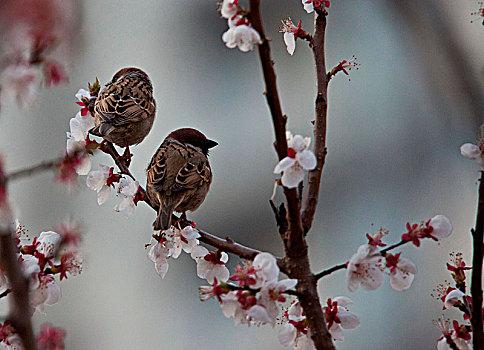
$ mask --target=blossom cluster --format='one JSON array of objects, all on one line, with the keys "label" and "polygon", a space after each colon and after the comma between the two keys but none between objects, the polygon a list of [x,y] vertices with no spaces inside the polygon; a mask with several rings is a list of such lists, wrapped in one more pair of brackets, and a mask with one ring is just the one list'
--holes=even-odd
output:
[{"label": "blossom cluster", "polygon": [[1,98],[14,99],[22,106],[30,105],[35,99],[36,94],[43,80],[46,86],[50,87],[67,82],[68,78],[65,70],[64,63],[60,57],[58,48],[67,46],[71,42],[67,36],[71,31],[73,23],[73,13],[70,1],[51,0],[41,1],[32,0],[16,1],[9,0],[0,3],[0,28],[2,32],[2,47],[5,53],[0,59],[2,63],[0,70],[0,90],[2,94]]},{"label": "blossom cluster", "polygon": [[[471,269],[471,267],[466,266],[462,253],[450,253],[450,263],[447,263],[447,270],[450,271],[455,287],[451,287],[450,283],[442,284],[435,289],[437,295],[431,295],[443,303],[443,309],[450,309],[454,308],[460,311],[463,316],[463,320],[468,322],[471,318],[472,302],[472,297],[466,294],[467,287],[465,282],[466,278],[465,272]],[[437,322],[433,322],[442,333],[442,337],[438,341],[437,347],[439,350],[456,349],[465,350],[472,349],[471,341],[472,335],[472,329],[471,325],[460,325],[457,320],[452,320],[452,330],[448,320],[441,319]]]},{"label": "blossom cluster", "polygon": [[[385,251],[380,251],[378,246],[385,246],[381,239],[389,232],[381,228],[374,236],[367,235],[369,243],[361,245],[356,252],[351,258],[347,264],[347,273],[346,280],[347,286],[350,291],[356,291],[361,284],[362,289],[371,290],[377,289],[382,285],[385,273],[389,275],[390,285],[394,290],[405,290],[410,287],[417,271],[415,264],[408,259],[401,257],[401,253],[391,254]],[[411,242],[418,246],[420,245],[420,239],[426,238],[430,238],[436,241],[448,237],[452,231],[452,226],[448,218],[442,215],[436,215],[430,220],[416,224],[407,223],[408,232],[403,234],[401,243]]]},{"label": "blossom cluster", "polygon": [[247,19],[248,12],[239,6],[238,0],[224,0],[219,9],[222,17],[228,20],[228,25],[229,29],[222,34],[222,39],[228,48],[233,48],[238,47],[240,51],[245,52],[252,51],[256,45],[261,43],[261,39],[259,34],[252,26],[248,18]]},{"label": "blossom cluster", "polygon": [[[19,253],[18,257],[23,275],[29,280],[29,296],[32,313],[37,311],[43,313],[46,305],[53,305],[61,299],[61,290],[58,282],[81,273],[82,269],[83,259],[79,251],[80,235],[78,227],[74,224],[68,223],[61,225],[56,232],[52,231],[43,231],[30,242],[26,230],[17,221],[15,228],[15,234],[13,238]],[[8,320],[0,325],[0,349],[21,349],[19,336]],[[59,332],[49,327],[39,335],[39,347],[47,349],[46,347],[41,347],[40,344],[56,338],[58,342],[64,338],[59,339]],[[8,296],[10,292],[10,284],[4,272],[0,267],[0,287],[2,296]]]},{"label": "blossom cluster", "polygon": [[87,175],[86,184],[89,188],[97,192],[97,200],[99,205],[103,204],[109,199],[112,188],[120,199],[114,208],[115,211],[124,213],[128,217],[132,215],[138,202],[144,198],[144,194],[138,182],[128,175],[124,174],[115,173],[113,168],[100,163],[100,170],[91,170],[92,166],[91,157],[96,149],[102,145],[96,141],[91,139],[89,133],[90,129],[94,127],[94,119],[89,110],[90,106],[99,93],[100,87],[99,81],[97,79],[93,85],[89,84],[89,91],[81,89],[76,93],[77,103],[81,108],[74,118],[70,118],[70,131],[67,133],[66,160],[61,164],[60,179],[65,182],[71,182],[76,181],[78,175]]},{"label": "blossom cluster", "polygon": [[283,173],[281,180],[283,186],[290,188],[295,188],[303,179],[305,174],[304,170],[312,170],[316,167],[317,163],[316,157],[312,151],[308,150],[311,140],[308,136],[304,138],[300,135],[293,136],[291,132],[287,131],[286,136],[288,147],[288,155],[279,162],[274,169],[274,173]]}]

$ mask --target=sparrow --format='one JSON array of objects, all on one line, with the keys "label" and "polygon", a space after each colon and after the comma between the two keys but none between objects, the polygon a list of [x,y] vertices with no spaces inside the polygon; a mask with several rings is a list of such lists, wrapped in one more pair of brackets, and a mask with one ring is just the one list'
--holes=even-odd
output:
[{"label": "sparrow", "polygon": [[125,154],[129,154],[129,146],[140,143],[147,135],[152,127],[154,121],[156,108],[156,103],[153,97],[153,88],[150,80],[147,74],[140,69],[132,67],[127,67],[118,71],[100,93],[94,103],[94,122],[95,126],[89,132],[94,135],[99,136],[121,147],[127,147]]},{"label": "sparrow", "polygon": [[149,199],[158,209],[158,214],[153,226],[155,230],[165,230],[171,227],[172,215],[174,211],[183,213],[182,218],[186,217],[186,211],[194,211],[202,204],[208,192],[212,179],[212,173],[208,159],[209,149],[219,144],[215,141],[207,139],[200,131],[190,128],[181,128],[170,133],[164,140],[153,156],[147,170],[147,177],[146,192]]}]

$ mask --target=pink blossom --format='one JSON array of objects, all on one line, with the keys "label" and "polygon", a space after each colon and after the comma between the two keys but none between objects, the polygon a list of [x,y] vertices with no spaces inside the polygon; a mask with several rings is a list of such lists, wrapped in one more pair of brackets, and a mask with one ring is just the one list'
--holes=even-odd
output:
[{"label": "pink blossom", "polygon": [[452,225],[449,219],[443,215],[436,215],[431,219],[426,222],[422,222],[418,224],[413,224],[407,223],[407,228],[408,232],[402,235],[402,240],[407,241],[412,241],[412,243],[418,247],[420,244],[420,239],[426,238],[430,238],[436,241],[448,237],[452,232]]},{"label": "pink blossom", "polygon": [[47,87],[51,87],[68,82],[68,78],[63,65],[55,61],[48,61],[44,63],[44,74],[46,82]]},{"label": "pink blossom", "polygon": [[37,344],[40,350],[64,350],[64,345],[65,331],[61,328],[56,328],[49,324],[43,324],[41,331],[37,338]]},{"label": "pink blossom", "polygon": [[49,275],[39,274],[39,285],[35,288],[30,290],[31,302],[32,305],[35,310],[40,312],[44,312],[44,305],[52,305],[58,302],[61,298],[61,289],[55,281],[53,275]]},{"label": "pink blossom", "polygon": [[31,65],[23,64],[18,64],[16,65],[10,65],[6,67],[0,75],[0,85],[2,94],[2,98],[5,98],[9,100],[15,100],[20,106],[25,107],[30,105],[34,102],[40,83],[40,71]]}]

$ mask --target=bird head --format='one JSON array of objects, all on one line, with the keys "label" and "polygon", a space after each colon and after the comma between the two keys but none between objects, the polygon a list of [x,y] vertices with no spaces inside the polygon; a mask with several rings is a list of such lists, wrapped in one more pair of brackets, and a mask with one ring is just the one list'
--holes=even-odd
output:
[{"label": "bird head", "polygon": [[151,82],[147,74],[142,70],[138,68],[132,67],[127,67],[118,71],[113,77],[111,83],[113,83],[123,78],[128,77],[134,77],[143,80],[149,84],[151,87]]},{"label": "bird head", "polygon": [[218,143],[212,140],[206,138],[204,134],[197,130],[192,128],[183,128],[173,131],[166,137],[174,139],[179,142],[184,144],[188,144],[192,145],[201,149],[203,154],[208,155],[209,149],[214,147],[218,145]]}]

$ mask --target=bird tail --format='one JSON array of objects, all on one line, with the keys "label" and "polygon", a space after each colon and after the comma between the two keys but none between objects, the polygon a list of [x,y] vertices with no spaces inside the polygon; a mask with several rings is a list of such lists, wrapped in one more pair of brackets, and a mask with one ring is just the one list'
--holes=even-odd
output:
[{"label": "bird tail", "polygon": [[168,229],[171,225],[171,221],[172,215],[174,211],[174,205],[172,204],[168,204],[162,203],[160,206],[157,217],[153,223],[154,230],[164,230]]},{"label": "bird tail", "polygon": [[102,123],[94,127],[89,130],[89,133],[93,135],[102,137],[109,134],[114,128],[114,126],[110,124],[106,123]]}]

